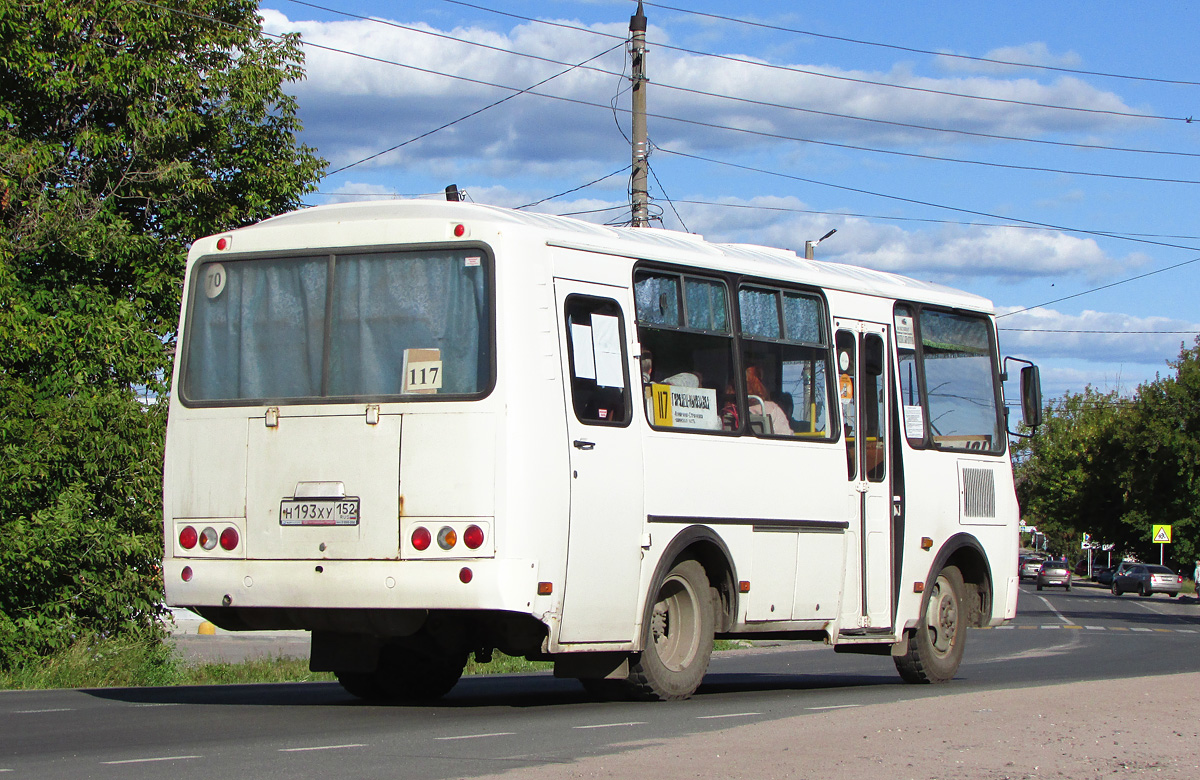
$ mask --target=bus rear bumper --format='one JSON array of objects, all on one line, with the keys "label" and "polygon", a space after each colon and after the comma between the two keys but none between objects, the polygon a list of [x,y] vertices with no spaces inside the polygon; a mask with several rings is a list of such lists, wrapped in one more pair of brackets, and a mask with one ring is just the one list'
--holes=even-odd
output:
[{"label": "bus rear bumper", "polygon": [[163,564],[167,605],[171,606],[300,609],[417,610],[498,610],[540,615],[555,610],[556,596],[538,596],[537,562],[519,559],[483,559],[432,561],[298,560],[249,561],[169,558]]}]

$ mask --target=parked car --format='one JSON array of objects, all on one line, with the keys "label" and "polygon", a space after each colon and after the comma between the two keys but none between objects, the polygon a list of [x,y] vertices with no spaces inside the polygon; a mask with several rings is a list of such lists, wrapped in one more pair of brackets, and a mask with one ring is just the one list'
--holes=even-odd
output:
[{"label": "parked car", "polygon": [[1099,584],[1105,586],[1111,586],[1116,566],[1105,567],[1093,569],[1092,578]]},{"label": "parked car", "polygon": [[1136,592],[1145,598],[1155,593],[1165,593],[1174,599],[1182,588],[1183,578],[1165,566],[1150,564],[1136,564],[1123,571],[1115,573],[1111,588],[1114,595],[1120,595],[1125,592]]},{"label": "parked car", "polygon": [[1042,562],[1044,558],[1029,556],[1021,559],[1019,567],[1019,579],[1036,579]]},{"label": "parked car", "polygon": [[1072,572],[1068,563],[1060,560],[1046,560],[1041,564],[1036,578],[1037,582],[1037,590],[1041,591],[1045,586],[1062,586],[1069,592],[1071,587]]}]

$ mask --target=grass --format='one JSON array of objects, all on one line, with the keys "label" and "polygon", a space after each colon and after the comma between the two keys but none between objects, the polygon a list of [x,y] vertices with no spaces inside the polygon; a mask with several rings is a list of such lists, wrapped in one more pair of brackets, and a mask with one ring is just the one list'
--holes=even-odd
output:
[{"label": "grass", "polygon": [[[53,655],[0,671],[0,689],[95,688],[331,681],[336,679],[332,673],[309,671],[307,660],[288,657],[259,657],[236,663],[188,663],[176,655],[169,643],[126,638],[114,638],[88,642],[79,642]],[[489,663],[479,663],[470,658],[463,675],[506,674],[552,670],[553,662],[528,660],[496,652]],[[718,651],[749,647],[750,643],[739,640],[717,640],[713,649]]]}]

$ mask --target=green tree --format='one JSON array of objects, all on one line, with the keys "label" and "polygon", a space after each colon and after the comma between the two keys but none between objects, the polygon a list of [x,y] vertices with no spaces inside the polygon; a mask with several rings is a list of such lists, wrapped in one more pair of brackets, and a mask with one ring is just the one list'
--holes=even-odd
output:
[{"label": "green tree", "polygon": [[1123,465],[1121,431],[1125,419],[1131,416],[1129,401],[1114,393],[1100,393],[1088,386],[1082,393],[1068,394],[1046,407],[1043,424],[1031,438],[1024,440],[1017,453],[1016,479],[1023,520],[1048,536],[1052,550],[1058,554],[1078,555],[1083,532],[1088,532],[1098,541],[1113,543],[1120,549],[1128,545],[1127,530],[1121,521],[1125,508],[1125,499],[1120,478]]},{"label": "green tree", "polygon": [[161,596],[161,457],[165,423],[164,397],[169,377],[187,241],[297,207],[301,195],[310,191],[325,162],[295,139],[300,125],[284,84],[302,77],[299,40],[264,38],[253,0],[0,0],[0,666],[50,651],[83,636],[157,630]]},{"label": "green tree", "polygon": [[1172,525],[1172,542],[1163,551],[1166,559],[1173,560],[1186,576],[1190,576],[1193,561],[1200,552],[1200,341],[1199,337],[1191,348],[1182,348],[1179,358],[1169,364],[1174,373],[1139,386],[1133,418],[1122,432],[1127,457],[1123,482],[1128,497],[1123,519],[1131,535],[1136,536],[1143,559],[1157,561],[1160,552],[1150,537],[1153,524]]}]

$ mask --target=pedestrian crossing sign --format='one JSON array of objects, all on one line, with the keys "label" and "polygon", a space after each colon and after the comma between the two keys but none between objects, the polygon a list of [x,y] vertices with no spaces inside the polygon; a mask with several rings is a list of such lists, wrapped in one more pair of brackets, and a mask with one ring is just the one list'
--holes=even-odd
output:
[{"label": "pedestrian crossing sign", "polygon": [[1171,543],[1171,539],[1172,525],[1153,525],[1153,543]]}]

